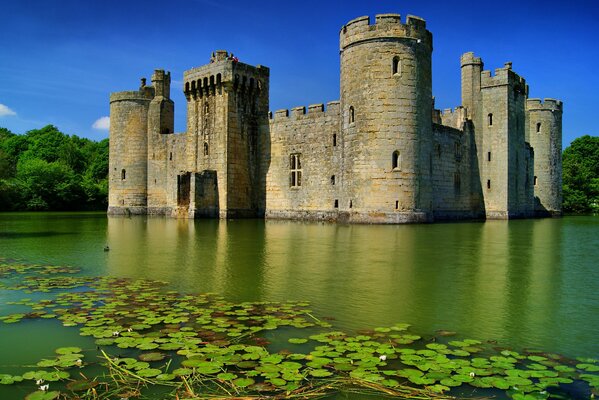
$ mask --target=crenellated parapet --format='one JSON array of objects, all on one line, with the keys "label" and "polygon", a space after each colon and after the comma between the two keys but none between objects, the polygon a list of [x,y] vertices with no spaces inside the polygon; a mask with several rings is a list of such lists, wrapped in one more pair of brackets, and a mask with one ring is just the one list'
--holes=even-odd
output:
[{"label": "crenellated parapet", "polygon": [[546,98],[542,100],[538,98],[530,98],[532,99],[527,99],[526,104],[526,109],[529,111],[542,111],[563,112],[563,105],[562,101],[550,98]]},{"label": "crenellated parapet", "polygon": [[288,120],[290,119],[295,120],[306,117],[310,118],[317,117],[328,117],[332,116],[335,117],[339,116],[340,109],[338,101],[327,102],[326,106],[322,103],[309,105],[308,107],[302,106],[295,107],[290,110],[288,109],[280,109],[269,113],[269,119],[272,121],[279,121],[283,119]]},{"label": "crenellated parapet", "polygon": [[222,94],[222,89],[226,87],[233,91],[259,95],[263,92],[269,78],[269,68],[261,65],[255,66],[249,65],[238,61],[236,57],[224,50],[220,50],[213,53],[209,64],[189,70],[184,72],[184,93],[188,101],[192,98],[198,98]]},{"label": "crenellated parapet", "polygon": [[467,111],[464,107],[457,107],[454,109],[448,108],[441,111],[437,110],[440,124],[446,126],[461,130],[465,121],[466,121],[468,116]]},{"label": "crenellated parapet", "polygon": [[343,26],[340,32],[340,46],[342,50],[352,45],[375,40],[394,39],[401,39],[412,40],[416,43],[432,48],[432,35],[426,28],[425,20],[419,17],[408,15],[406,19],[406,24],[402,23],[400,14],[380,14],[375,16],[375,22],[372,24],[369,16],[365,16],[354,19]]},{"label": "crenellated parapet", "polygon": [[510,85],[516,88],[523,94],[528,94],[528,87],[526,84],[526,80],[513,71],[511,62],[506,62],[504,67],[495,69],[494,76],[490,70],[485,70],[481,72],[481,89]]}]

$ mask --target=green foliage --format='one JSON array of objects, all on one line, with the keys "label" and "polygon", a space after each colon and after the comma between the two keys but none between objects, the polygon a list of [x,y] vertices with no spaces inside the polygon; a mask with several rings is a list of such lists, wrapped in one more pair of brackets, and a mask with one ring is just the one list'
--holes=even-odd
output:
[{"label": "green foliage", "polygon": [[576,139],[563,151],[563,211],[573,213],[582,213],[599,212],[599,137],[592,137],[587,135]]},{"label": "green foliage", "polygon": [[41,129],[29,131],[23,135],[17,135],[4,128],[0,128],[0,211],[29,210],[100,210],[106,208],[108,192],[108,139],[97,142],[75,136],[66,135],[53,126],[49,125]]}]

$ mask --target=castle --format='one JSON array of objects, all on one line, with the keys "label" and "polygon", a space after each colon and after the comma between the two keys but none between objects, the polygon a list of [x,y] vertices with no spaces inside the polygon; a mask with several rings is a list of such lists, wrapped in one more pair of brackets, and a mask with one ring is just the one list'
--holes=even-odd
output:
[{"label": "castle", "polygon": [[512,70],[511,62],[491,73],[472,52],[461,56],[461,106],[442,112],[434,108],[431,73],[432,36],[422,18],[408,15],[404,24],[396,13],[350,20],[340,31],[340,101],[269,112],[269,68],[244,64],[224,50],[213,53],[209,64],[184,72],[184,91],[187,101],[187,132],[174,135],[174,104],[170,98],[170,73],[156,69],[148,86],[143,78],[139,90],[114,93],[110,96],[110,131],[109,214],[147,214],[180,217],[262,217],[274,219],[319,220],[359,223],[413,223],[452,219],[508,219],[561,214],[561,166],[562,102],[551,99],[528,99],[528,87],[524,79]]}]

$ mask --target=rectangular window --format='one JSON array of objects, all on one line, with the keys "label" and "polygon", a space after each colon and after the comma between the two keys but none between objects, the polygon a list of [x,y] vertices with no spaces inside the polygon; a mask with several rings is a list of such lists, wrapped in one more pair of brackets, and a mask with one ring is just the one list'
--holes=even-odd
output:
[{"label": "rectangular window", "polygon": [[491,156],[491,152],[488,152],[488,156],[487,159],[488,157],[488,162],[490,162],[492,158]]},{"label": "rectangular window", "polygon": [[487,189],[491,189],[491,180],[487,180]]},{"label": "rectangular window", "polygon": [[301,154],[290,154],[290,187],[300,187],[301,185],[302,172],[301,161]]},{"label": "rectangular window", "polygon": [[537,186],[538,179],[537,176],[534,176],[534,186]]},{"label": "rectangular window", "polygon": [[337,146],[337,135],[335,134],[334,133],[332,138],[333,140],[333,145],[334,147]]},{"label": "rectangular window", "polygon": [[338,208],[339,207],[337,198],[335,201],[334,199],[334,208]]}]

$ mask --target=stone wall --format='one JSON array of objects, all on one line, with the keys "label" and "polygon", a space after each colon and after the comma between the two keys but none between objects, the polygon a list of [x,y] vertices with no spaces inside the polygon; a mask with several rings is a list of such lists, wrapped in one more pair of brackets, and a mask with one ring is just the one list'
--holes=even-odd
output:
[{"label": "stone wall", "polygon": [[[325,111],[323,103],[307,107],[297,107],[291,110],[278,110],[270,121],[270,164],[266,178],[266,218],[290,218],[331,219],[341,206],[342,192],[344,184],[342,173],[342,139],[339,134],[339,102],[329,102]],[[297,157],[294,161],[296,165],[292,168],[292,157]],[[350,205],[343,205],[345,209]]]}]

